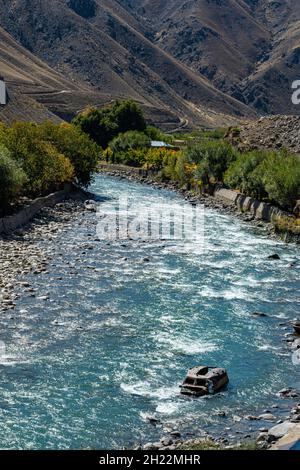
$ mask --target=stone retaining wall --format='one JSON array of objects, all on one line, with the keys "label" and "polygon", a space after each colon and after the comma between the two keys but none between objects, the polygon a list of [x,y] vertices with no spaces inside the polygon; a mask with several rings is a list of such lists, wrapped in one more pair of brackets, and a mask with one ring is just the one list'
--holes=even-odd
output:
[{"label": "stone retaining wall", "polygon": [[219,199],[230,204],[234,204],[242,211],[246,211],[251,213],[257,218],[269,222],[273,221],[275,217],[282,216],[289,217],[293,217],[292,215],[274,206],[246,196],[240,193],[228,189],[220,188],[215,190],[214,197]]},{"label": "stone retaining wall", "polygon": [[66,184],[63,190],[50,194],[44,197],[40,197],[31,202],[30,204],[22,209],[17,213],[0,219],[0,234],[8,233],[17,229],[17,228],[27,224],[43,207],[50,207],[62,201],[73,192],[74,192],[74,188],[72,184]]}]

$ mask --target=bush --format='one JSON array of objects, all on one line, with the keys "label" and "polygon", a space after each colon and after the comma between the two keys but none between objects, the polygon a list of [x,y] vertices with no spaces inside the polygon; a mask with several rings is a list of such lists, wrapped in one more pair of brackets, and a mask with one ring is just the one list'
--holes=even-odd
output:
[{"label": "bush", "polygon": [[298,157],[282,152],[278,153],[274,152],[253,151],[245,154],[240,154],[238,158],[229,168],[225,174],[224,181],[231,188],[238,189],[245,194],[260,199],[266,198],[271,202],[276,204],[284,209],[292,211],[298,199],[300,199],[300,162]]},{"label": "bush", "polygon": [[300,161],[298,157],[293,155],[287,155],[280,153],[271,153],[268,157],[260,166],[259,170],[263,175],[264,186],[270,200],[285,209],[292,211],[296,205],[296,201],[300,199]]},{"label": "bush", "polygon": [[197,165],[197,169],[195,173],[195,177],[201,180],[206,186],[210,183],[219,182],[223,181],[223,176],[228,167],[237,157],[237,152],[230,144],[224,141],[204,141],[188,148],[186,154],[189,161]]},{"label": "bush", "polygon": [[68,158],[58,152],[56,148],[52,144],[38,140],[30,153],[24,155],[23,167],[26,172],[28,179],[26,186],[26,192],[30,195],[42,195],[60,189],[64,183],[73,181],[74,169]]},{"label": "bush", "polygon": [[109,142],[120,133],[124,133],[131,130],[134,130],[142,132],[146,130],[146,123],[141,108],[133,101],[129,100],[121,102],[117,101],[113,106],[109,106],[101,109],[93,108],[88,108],[73,120],[73,124],[78,127],[94,141],[104,149],[108,146]]},{"label": "bush", "polygon": [[238,155],[237,160],[232,163],[224,176],[224,181],[230,188],[237,189],[243,193],[255,198],[262,199],[267,197],[262,173],[259,168],[260,164],[268,157],[268,152],[255,151]]},{"label": "bush", "polygon": [[172,159],[175,160],[176,156],[177,153],[173,150],[166,149],[162,148],[149,148],[145,156],[146,157],[146,161],[144,166],[146,169],[150,169],[155,171],[159,171],[163,169],[165,163],[168,159]]},{"label": "bush", "polygon": [[100,149],[89,137],[74,126],[70,124],[64,123],[57,125],[50,122],[46,122],[40,126],[40,137],[45,140],[54,145],[61,154],[68,158],[74,168],[75,183],[86,188],[92,180],[94,172],[96,171],[100,154]]},{"label": "bush", "polygon": [[145,166],[147,149],[133,149],[129,151],[120,152],[119,154],[113,154],[116,155],[115,159],[116,163],[120,163],[126,165],[136,167],[141,167]]},{"label": "bush", "polygon": [[143,133],[136,131],[129,131],[123,134],[119,134],[119,136],[112,140],[110,144],[110,148],[111,148],[113,152],[121,152],[135,149],[148,148],[150,147],[150,138]]},{"label": "bush", "polygon": [[20,194],[26,181],[26,176],[24,172],[16,162],[12,158],[9,150],[0,144],[0,211],[1,215],[5,212],[10,203],[14,202]]},{"label": "bush", "polygon": [[168,151],[165,156],[164,156],[162,165],[163,165],[161,172],[160,170],[160,175],[163,180],[168,180],[173,181],[177,180],[178,176],[176,172],[176,168],[177,160],[179,156],[176,152],[172,151]]}]

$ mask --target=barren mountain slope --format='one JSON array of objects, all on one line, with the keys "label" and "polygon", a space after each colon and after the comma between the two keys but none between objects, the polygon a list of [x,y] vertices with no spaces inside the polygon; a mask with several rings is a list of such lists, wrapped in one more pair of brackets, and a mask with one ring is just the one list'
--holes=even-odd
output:
[{"label": "barren mountain slope", "polygon": [[[0,24],[24,49],[14,42],[20,71],[13,67],[13,52],[8,59],[4,44],[0,49],[0,72],[9,80],[18,81],[21,69],[23,93],[30,89],[30,95],[62,117],[67,117],[88,103],[102,104],[116,98],[133,98],[142,104],[152,119],[168,128],[189,125],[215,126],[234,123],[244,118],[252,118],[257,113],[271,113],[300,114],[300,108],[291,104],[291,83],[300,77],[300,1],[293,0],[168,0],[73,0],[0,0]],[[53,91],[41,94],[42,86],[50,87]],[[28,84],[28,73],[31,79]]]},{"label": "barren mountain slope", "polygon": [[[242,93],[245,98],[245,102],[266,113],[285,114],[300,114],[300,106],[296,106],[292,104],[291,97],[292,93],[291,88],[293,81],[300,79],[300,4],[299,0],[270,1],[262,0],[257,0],[254,7],[256,15],[259,19],[272,33],[272,38],[270,44],[269,51],[257,65],[255,71],[242,83],[240,88]],[[251,4],[251,0],[247,1]]]},{"label": "barren mountain slope", "polygon": [[217,90],[206,78],[194,72],[152,43],[147,37],[152,35],[147,30],[142,21],[138,21],[135,16],[131,15],[115,0],[54,0],[50,3],[45,0],[0,0],[0,22],[26,48],[68,78],[91,84],[101,93],[110,96],[131,97],[151,107],[174,113],[184,120],[205,125],[220,125],[232,120],[226,116],[231,115],[238,117],[252,115],[247,106]]},{"label": "barren mountain slope", "polygon": [[153,38],[160,47],[169,52],[175,57],[188,65],[194,70],[204,74],[208,78],[220,89],[224,91],[234,93],[236,85],[253,71],[257,60],[268,48],[270,37],[270,33],[262,23],[256,20],[255,16],[247,4],[242,0],[193,0],[171,0],[167,2],[159,0],[120,0],[127,7],[143,17],[154,31]]},{"label": "barren mountain slope", "polygon": [[89,102],[107,101],[108,97],[95,92],[90,85],[69,80],[62,75],[50,68],[50,67],[17,43],[7,32],[0,28],[0,73],[5,79],[7,87],[8,97],[8,105],[0,108],[0,118],[5,121],[9,122],[15,119],[22,119],[39,121],[49,118],[56,120],[60,120],[57,114],[63,116],[69,113],[74,113],[76,109],[84,106]]},{"label": "barren mountain slope", "polygon": [[216,87],[236,97],[261,113],[281,113],[300,114],[300,107],[292,106],[291,97],[291,85],[294,80],[299,79],[300,69],[300,4],[299,0],[173,0],[166,2],[162,0],[118,0],[136,15],[140,16],[151,31],[155,42],[193,69],[201,72],[209,78]]}]

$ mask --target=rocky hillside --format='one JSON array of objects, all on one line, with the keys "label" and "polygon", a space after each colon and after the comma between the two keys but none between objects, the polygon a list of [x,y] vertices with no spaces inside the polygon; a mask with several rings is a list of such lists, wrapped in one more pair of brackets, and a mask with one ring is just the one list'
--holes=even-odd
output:
[{"label": "rocky hillside", "polygon": [[270,117],[261,117],[258,121],[252,122],[246,125],[242,126],[239,138],[240,145],[245,148],[254,149],[277,150],[285,148],[292,152],[300,155],[300,116],[272,116]]},{"label": "rocky hillside", "polygon": [[106,101],[108,96],[101,96],[101,93],[95,91],[90,85],[73,81],[60,74],[15,41],[7,32],[0,28],[0,40],[1,44],[0,53],[0,74],[5,77],[8,95],[8,105],[0,107],[0,117],[2,121],[9,122],[16,119],[32,120],[38,122],[46,119],[50,119],[58,121],[72,114],[89,103],[94,102]]},{"label": "rocky hillside", "polygon": [[[18,88],[24,98],[32,97],[49,111],[62,117],[69,116],[87,102],[99,104],[117,98],[133,98],[143,105],[151,119],[167,128],[201,125],[209,127],[230,124],[255,117],[257,113],[299,114],[300,106],[293,106],[291,100],[291,82],[299,78],[300,1],[294,0],[177,0],[68,0],[0,0],[0,25],[10,36],[11,47],[15,47],[9,58],[3,52],[4,47],[0,49],[0,73],[13,82],[20,81],[19,72],[7,71],[7,63],[13,64],[13,55],[20,66],[24,59],[32,77],[37,77],[34,62],[38,62],[52,93],[41,93],[34,80],[28,96],[27,82],[23,80],[23,89]],[[55,87],[52,79],[53,73],[57,80]]]},{"label": "rocky hillside", "polygon": [[0,24],[25,48],[69,80],[91,85],[99,92],[110,97],[131,97],[151,108],[178,116],[182,125],[188,122],[192,124],[202,124],[207,126],[222,125],[252,114],[246,105],[220,91],[205,77],[194,71],[167,52],[163,51],[152,39],[152,35],[146,24],[115,0],[53,0],[49,2],[45,0],[0,0]]},{"label": "rocky hillside", "polygon": [[119,0],[122,4],[136,15],[141,17],[151,33],[152,40],[162,48],[187,65],[193,70],[204,75],[218,88],[252,107],[260,113],[293,114],[300,114],[300,107],[293,106],[291,100],[291,85],[294,80],[299,79],[300,67],[300,0],[182,0],[171,0],[167,2],[159,0]]}]

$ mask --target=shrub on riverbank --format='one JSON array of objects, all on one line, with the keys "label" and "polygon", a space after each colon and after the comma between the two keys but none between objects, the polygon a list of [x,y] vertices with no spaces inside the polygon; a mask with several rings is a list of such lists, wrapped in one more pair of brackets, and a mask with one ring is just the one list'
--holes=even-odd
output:
[{"label": "shrub on riverbank", "polygon": [[261,200],[265,199],[287,210],[292,211],[300,197],[300,161],[298,157],[294,155],[289,155],[285,152],[272,152],[254,151],[246,154],[240,154],[235,162],[231,165],[225,173],[224,178],[225,183],[231,188],[238,189],[243,193]]},{"label": "shrub on riverbank", "polygon": [[232,162],[224,174],[224,182],[231,188],[237,189],[243,193],[255,198],[262,200],[263,198],[267,197],[263,180],[263,176],[260,170],[260,165],[267,157],[267,153],[260,151],[255,151],[251,152],[238,154],[236,161]]},{"label": "shrub on riverbank", "polygon": [[237,152],[230,144],[225,141],[208,141],[206,142],[202,142],[188,148],[186,154],[191,163],[197,165],[195,172],[196,179],[200,179],[204,186],[217,182],[222,182],[224,174],[231,163],[237,159]]},{"label": "shrub on riverbank", "polygon": [[59,152],[68,158],[74,168],[74,181],[80,186],[87,187],[90,183],[93,175],[96,170],[99,159],[100,150],[96,143],[92,141],[89,137],[74,126],[70,124],[64,123],[57,125],[50,122],[46,122],[39,126],[41,134],[41,139],[53,144]]},{"label": "shrub on riverbank", "polygon": [[127,152],[133,150],[142,149],[146,149],[150,147],[151,142],[149,137],[145,134],[141,132],[135,131],[129,131],[120,135],[112,140],[110,144],[110,147],[113,152],[118,153]]},{"label": "shrub on riverbank", "polygon": [[227,142],[221,139],[198,141],[190,145],[184,150],[176,152],[166,149],[157,153],[153,153],[153,149],[145,149],[145,143],[140,135],[143,145],[139,145],[136,137],[136,145],[127,145],[126,151],[120,144],[126,141],[122,135],[115,140],[113,155],[108,161],[157,170],[159,178],[166,180],[175,181],[181,185],[198,188],[210,188],[217,184],[224,184],[228,187],[241,192],[245,195],[270,202],[286,210],[292,211],[300,197],[300,160],[297,156],[288,154],[284,151],[278,152],[268,152],[257,150],[245,153],[241,153]]},{"label": "shrub on riverbank", "polygon": [[173,144],[174,140],[174,138],[172,135],[166,134],[159,129],[153,126],[147,126],[146,130],[144,132],[151,140],[156,141],[161,141],[169,144]]},{"label": "shrub on riverbank", "polygon": [[159,171],[163,168],[165,160],[170,156],[174,157],[175,152],[171,149],[159,148],[154,148],[150,147],[151,141],[147,134],[135,131],[128,131],[127,133],[121,134],[110,142],[109,147],[103,152],[107,162],[111,163],[122,164],[146,169],[155,171]]},{"label": "shrub on riverbank", "polygon": [[296,201],[300,199],[300,159],[296,156],[277,153],[271,153],[268,157],[260,166],[263,176],[264,187],[269,199],[285,209],[292,211],[296,205]]},{"label": "shrub on riverbank", "polygon": [[1,183],[2,196],[0,202],[3,213],[6,209],[10,202],[14,202],[18,196],[23,195],[29,197],[34,197],[46,194],[61,188],[65,182],[74,182],[81,186],[87,186],[90,182],[93,174],[97,168],[99,151],[97,145],[78,129],[69,124],[56,125],[50,122],[46,122],[41,125],[19,122],[10,126],[0,125],[1,171],[2,178]]},{"label": "shrub on riverbank", "polygon": [[26,176],[24,172],[16,162],[12,158],[9,150],[0,144],[0,216],[4,213],[10,203],[17,199],[26,181]]}]

